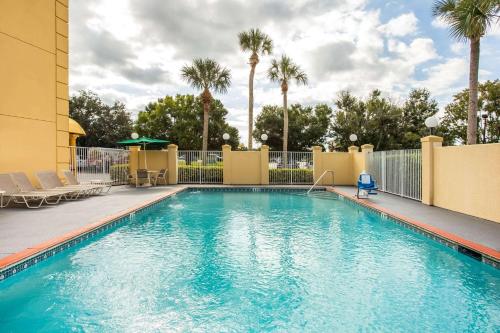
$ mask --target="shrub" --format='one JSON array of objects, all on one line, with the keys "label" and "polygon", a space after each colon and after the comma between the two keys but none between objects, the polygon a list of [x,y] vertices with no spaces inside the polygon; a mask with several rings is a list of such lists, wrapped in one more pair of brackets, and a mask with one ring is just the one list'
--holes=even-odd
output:
[{"label": "shrub", "polygon": [[223,167],[221,163],[217,165],[208,165],[204,166],[196,165],[178,165],[178,171],[179,177],[184,183],[187,180],[194,182],[199,182],[200,178],[200,174],[203,182],[211,182],[215,183],[218,182],[222,182],[223,178]]},{"label": "shrub", "polygon": [[115,164],[110,167],[110,179],[116,183],[127,183],[128,181],[129,169],[129,165],[127,164]]},{"label": "shrub", "polygon": [[304,183],[308,184],[313,183],[313,169],[297,169],[283,168],[281,169],[269,169],[269,175],[270,183],[286,184],[295,183]]}]

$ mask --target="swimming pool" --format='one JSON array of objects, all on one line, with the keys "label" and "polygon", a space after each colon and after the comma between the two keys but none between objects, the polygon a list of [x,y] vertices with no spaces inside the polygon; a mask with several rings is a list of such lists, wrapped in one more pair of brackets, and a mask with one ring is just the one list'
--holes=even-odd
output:
[{"label": "swimming pool", "polygon": [[342,200],[327,200],[300,196],[284,192],[221,192],[187,191],[136,214],[124,223],[62,252],[0,283],[0,332],[66,332],[71,330],[97,332],[154,332],[159,331],[204,332],[345,332],[373,331],[428,332],[494,332],[500,329],[500,271],[386,219],[371,211]]}]

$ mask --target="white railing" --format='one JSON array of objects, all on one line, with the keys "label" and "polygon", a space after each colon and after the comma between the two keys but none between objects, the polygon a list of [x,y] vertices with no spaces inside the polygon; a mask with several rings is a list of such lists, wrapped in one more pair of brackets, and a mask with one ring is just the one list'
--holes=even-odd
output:
[{"label": "white railing", "polygon": [[313,184],[313,156],[312,152],[295,152],[269,151],[269,184]]},{"label": "white railing", "polygon": [[129,165],[129,157],[130,153],[129,150],[97,147],[74,147],[70,147],[70,169],[75,175],[79,181],[103,180],[108,181],[112,180],[116,185],[128,183]]},{"label": "white railing", "polygon": [[380,191],[398,195],[404,197],[417,200],[421,200],[421,177],[422,179],[421,153],[421,149],[409,149],[405,150],[383,151],[368,153],[368,172],[374,176],[377,182]]},{"label": "white railing", "polygon": [[178,183],[195,183],[202,184],[206,183],[210,184],[219,184],[223,183],[223,156],[222,151],[196,151],[180,150],[178,153]]}]

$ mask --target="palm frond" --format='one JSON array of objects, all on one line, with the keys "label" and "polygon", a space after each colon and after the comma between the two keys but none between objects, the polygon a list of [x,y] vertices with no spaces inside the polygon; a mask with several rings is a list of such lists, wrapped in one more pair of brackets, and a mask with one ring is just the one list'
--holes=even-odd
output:
[{"label": "palm frond", "polygon": [[240,47],[242,51],[250,51],[256,54],[260,53],[264,55],[272,53],[273,44],[271,39],[269,36],[258,29],[250,29],[249,31],[239,32],[238,36]]},{"label": "palm frond", "polygon": [[212,89],[216,92],[221,93],[226,93],[231,83],[231,77],[230,70],[224,67],[220,66],[217,62],[212,59],[206,58],[204,59],[200,58],[196,58],[191,65],[186,65],[181,68],[181,77],[190,85],[194,88],[202,90],[208,90]]},{"label": "palm frond", "polygon": [[288,57],[286,55],[282,55],[280,60],[272,59],[271,66],[268,71],[268,77],[272,82],[287,83],[291,80],[295,80],[298,84],[302,84],[306,85],[308,83],[308,79],[306,73]]},{"label": "palm frond", "polygon": [[481,38],[493,24],[498,21],[497,14],[500,8],[500,2],[497,0],[437,0],[433,7],[433,15],[442,18],[450,27],[450,32],[451,36],[459,40]]}]

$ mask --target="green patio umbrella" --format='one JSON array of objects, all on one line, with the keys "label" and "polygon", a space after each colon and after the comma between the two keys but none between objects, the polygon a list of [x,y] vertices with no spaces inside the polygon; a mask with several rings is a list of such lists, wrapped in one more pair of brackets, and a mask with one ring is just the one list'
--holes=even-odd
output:
[{"label": "green patio umbrella", "polygon": [[134,139],[130,139],[124,140],[117,142],[118,144],[127,146],[142,145],[144,149],[145,153],[144,152],[145,158],[145,167],[147,170],[147,156],[146,145],[151,144],[164,144],[170,142],[166,140],[147,138],[149,137],[139,137],[141,138]]}]

